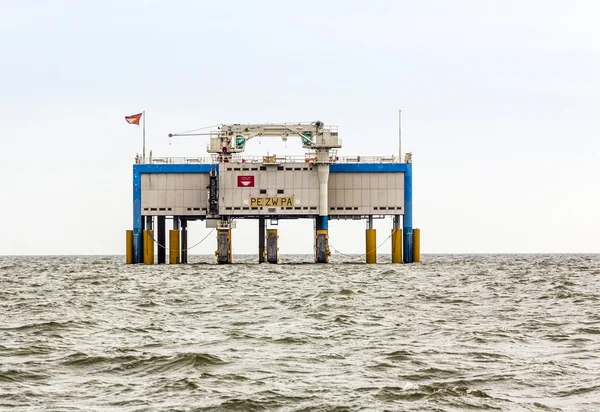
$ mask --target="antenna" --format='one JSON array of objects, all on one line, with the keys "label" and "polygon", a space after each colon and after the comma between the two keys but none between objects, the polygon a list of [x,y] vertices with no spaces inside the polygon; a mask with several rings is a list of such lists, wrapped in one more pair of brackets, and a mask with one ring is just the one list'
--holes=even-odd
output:
[{"label": "antenna", "polygon": [[399,141],[399,153],[398,157],[400,164],[402,161],[402,143],[401,124],[401,110],[399,110],[399,119],[398,117],[399,125],[398,137]]}]

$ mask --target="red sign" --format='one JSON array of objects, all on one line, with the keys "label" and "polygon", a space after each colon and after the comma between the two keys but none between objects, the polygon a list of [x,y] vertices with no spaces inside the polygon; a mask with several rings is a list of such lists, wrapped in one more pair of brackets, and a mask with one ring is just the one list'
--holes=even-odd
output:
[{"label": "red sign", "polygon": [[237,187],[254,187],[254,176],[237,176]]}]

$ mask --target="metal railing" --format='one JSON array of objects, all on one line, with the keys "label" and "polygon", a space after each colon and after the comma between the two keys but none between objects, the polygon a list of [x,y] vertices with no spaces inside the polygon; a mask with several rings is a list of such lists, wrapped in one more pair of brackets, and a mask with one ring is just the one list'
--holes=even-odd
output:
[{"label": "metal railing", "polygon": [[[276,164],[295,163],[314,163],[317,157],[312,153],[307,153],[303,156],[279,156],[275,154],[263,156],[249,156],[233,155],[229,157],[227,163],[272,163]],[[224,160],[217,155],[209,157],[147,157],[145,164],[214,164]],[[396,155],[385,156],[337,156],[335,153],[329,156],[332,163],[401,163]],[[139,164],[143,163],[141,158],[136,158],[135,163]]]}]

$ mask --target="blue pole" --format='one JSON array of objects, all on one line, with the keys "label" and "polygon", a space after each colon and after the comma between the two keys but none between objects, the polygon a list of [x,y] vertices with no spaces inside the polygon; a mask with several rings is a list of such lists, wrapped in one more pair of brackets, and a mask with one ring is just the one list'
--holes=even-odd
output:
[{"label": "blue pole", "polygon": [[403,229],[403,263],[413,263],[413,233],[412,210],[412,164],[406,164],[407,168],[404,174],[404,206]]},{"label": "blue pole", "polygon": [[143,263],[142,225],[141,210],[141,173],[137,170],[138,166],[134,164],[133,169],[133,263]]},{"label": "blue pole", "polygon": [[317,216],[316,223],[316,229],[319,230],[328,230],[328,216]]}]

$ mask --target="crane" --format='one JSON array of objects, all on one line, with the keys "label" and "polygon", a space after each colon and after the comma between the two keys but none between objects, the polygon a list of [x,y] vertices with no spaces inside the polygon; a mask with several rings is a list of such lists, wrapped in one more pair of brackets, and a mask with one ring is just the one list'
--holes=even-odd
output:
[{"label": "crane", "polygon": [[228,158],[234,153],[244,152],[247,141],[255,137],[281,137],[285,142],[289,136],[297,136],[301,138],[303,148],[315,150],[317,154],[316,162],[329,163],[329,149],[342,147],[338,135],[337,126],[327,126],[321,121],[307,123],[287,124],[252,124],[244,125],[240,124],[222,125],[216,130],[203,133],[183,133],[169,134],[169,137],[180,136],[194,136],[205,135],[209,136],[209,143],[206,152],[218,154],[220,158]]}]

